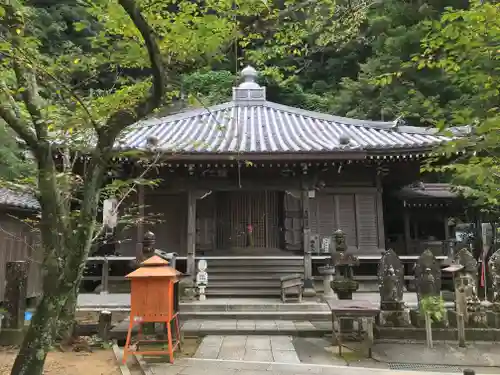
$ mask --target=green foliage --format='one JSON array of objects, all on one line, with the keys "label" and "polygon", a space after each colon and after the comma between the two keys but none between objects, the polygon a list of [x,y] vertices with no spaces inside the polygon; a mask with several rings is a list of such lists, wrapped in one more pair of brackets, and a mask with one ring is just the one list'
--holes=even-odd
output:
[{"label": "green foliage", "polygon": [[16,142],[16,138],[11,129],[7,128],[5,125],[0,123],[0,139],[2,142],[0,145],[0,180],[11,181],[21,180],[34,175],[36,167],[30,158],[28,158],[24,149]]},{"label": "green foliage", "polygon": [[[117,196],[120,202],[148,177],[154,165],[140,165],[144,173],[128,181],[122,179],[126,173],[113,165],[112,158],[121,156],[114,146],[134,123],[155,114],[162,107],[168,106],[186,90],[193,96],[201,95],[203,100],[214,101],[226,97],[235,77],[228,73],[192,73],[207,70],[207,66],[230,64],[240,66],[251,61],[263,67],[268,77],[285,84],[292,82],[297,68],[312,51],[316,54],[332,44],[344,44],[354,34],[364,18],[367,1],[319,0],[311,3],[269,2],[258,0],[208,0],[201,3],[188,0],[126,0],[62,1],[14,0],[0,4],[0,116],[7,131],[15,135],[24,150],[28,150],[35,160],[37,177],[34,185],[41,203],[40,231],[44,256],[44,293],[12,370],[13,375],[42,374],[45,357],[53,342],[53,333],[72,319],[79,282],[93,241],[102,232],[98,220],[99,204],[103,197]],[[236,51],[252,45],[244,56],[229,56],[228,51]],[[283,66],[270,67],[275,60],[292,56]],[[145,156],[135,154],[136,161]],[[8,150],[17,150],[13,143]]]},{"label": "green foliage", "polygon": [[426,314],[433,320],[431,321],[439,322],[443,320],[445,316],[446,311],[443,298],[440,296],[425,296],[419,301],[420,310],[421,314],[425,315]]},{"label": "green foliage", "polygon": [[[449,135],[454,126],[467,125],[470,131],[468,135],[446,145],[443,150],[452,160],[442,166],[442,160],[432,160],[426,170],[445,172],[451,172],[454,184],[467,186],[463,193],[474,198],[485,211],[498,211],[500,204],[500,114],[499,110],[500,66],[500,51],[498,45],[500,34],[500,4],[492,2],[472,1],[470,9],[446,9],[440,20],[426,23],[427,35],[422,42],[423,53],[413,58],[414,64],[423,69],[443,72],[452,85],[460,90],[461,96],[450,101],[441,110],[442,116],[436,116],[435,125]],[[438,105],[431,102],[430,107]]]},{"label": "green foliage", "polygon": [[232,88],[237,81],[237,77],[232,73],[226,70],[211,71],[211,70],[206,72],[198,71],[184,76],[182,82],[182,91],[187,94],[189,102],[194,106],[219,104],[231,100]]}]

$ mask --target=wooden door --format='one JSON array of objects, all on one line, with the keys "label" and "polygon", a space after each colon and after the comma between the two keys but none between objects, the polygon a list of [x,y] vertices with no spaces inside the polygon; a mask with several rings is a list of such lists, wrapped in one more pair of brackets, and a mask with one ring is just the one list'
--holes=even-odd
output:
[{"label": "wooden door", "polygon": [[337,228],[342,230],[346,235],[346,242],[349,250],[357,250],[357,238],[355,208],[355,198],[354,194],[340,194],[335,196],[336,215],[337,223]]},{"label": "wooden door", "polygon": [[299,251],[303,249],[303,228],[302,221],[301,198],[301,191],[287,191],[284,195],[284,237],[285,249],[291,251]]},{"label": "wooden door", "polygon": [[202,251],[208,251],[216,249],[215,248],[216,226],[215,195],[209,195],[203,199],[197,200],[196,215],[196,249]]},{"label": "wooden door", "polygon": [[379,226],[377,212],[377,198],[376,194],[356,194],[355,198],[356,208],[357,245],[359,250],[362,251],[373,252],[377,250],[379,246]]}]

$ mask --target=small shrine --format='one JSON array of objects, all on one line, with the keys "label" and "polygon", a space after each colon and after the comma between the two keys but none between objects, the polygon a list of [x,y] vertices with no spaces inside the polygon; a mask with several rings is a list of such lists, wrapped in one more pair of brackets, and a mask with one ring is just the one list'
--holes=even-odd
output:
[{"label": "small shrine", "polygon": [[[131,305],[130,322],[122,361],[126,362],[127,355],[131,354],[154,355],[168,355],[172,364],[174,360],[174,351],[180,347],[181,339],[178,312],[175,308],[174,286],[179,280],[181,273],[169,265],[167,261],[156,255],[141,263],[139,268],[126,276],[131,282]],[[143,335],[143,326],[147,323],[164,323],[166,328],[166,340],[148,339]],[[140,327],[135,341],[132,345],[132,331],[136,323]],[[151,346],[156,348],[146,348],[142,349],[142,346]]]}]

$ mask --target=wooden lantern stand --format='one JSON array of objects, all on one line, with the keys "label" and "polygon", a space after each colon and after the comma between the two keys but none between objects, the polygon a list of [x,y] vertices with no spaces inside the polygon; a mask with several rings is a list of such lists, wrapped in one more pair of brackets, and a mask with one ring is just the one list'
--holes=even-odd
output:
[{"label": "wooden lantern stand", "polygon": [[[126,276],[131,280],[131,308],[129,328],[124,349],[123,362],[125,365],[128,354],[157,355],[168,355],[170,359],[170,363],[174,363],[174,351],[180,347],[181,343],[181,336],[178,316],[178,312],[174,310],[174,284],[178,282],[178,276],[182,274],[168,265],[168,262],[157,256],[154,256],[141,263],[141,267]],[[167,340],[145,340],[142,333],[142,326],[146,323],[165,323],[167,332]],[[167,348],[163,350],[140,350],[140,344],[166,344]],[[137,337],[135,341],[136,349],[131,349],[132,330],[135,324],[139,324],[139,329]],[[175,343],[173,339],[172,322],[175,327]]]}]

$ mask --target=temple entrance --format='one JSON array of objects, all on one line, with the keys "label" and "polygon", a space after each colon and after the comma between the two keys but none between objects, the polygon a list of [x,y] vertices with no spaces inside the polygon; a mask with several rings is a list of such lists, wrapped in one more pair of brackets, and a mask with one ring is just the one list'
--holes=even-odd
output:
[{"label": "temple entrance", "polygon": [[284,221],[283,208],[284,193],[279,191],[218,191],[198,203],[197,218],[197,250],[208,251],[212,255],[256,256],[277,255],[283,247],[284,241],[283,225]]},{"label": "temple entrance", "polygon": [[251,253],[259,249],[279,249],[281,245],[282,203],[282,193],[275,191],[232,191],[216,193],[216,207],[217,227],[216,244],[218,249],[225,249],[240,253]]}]

